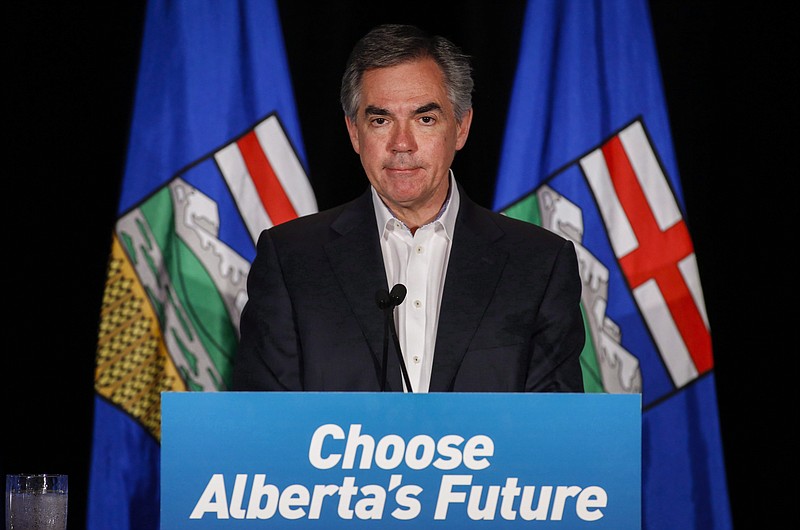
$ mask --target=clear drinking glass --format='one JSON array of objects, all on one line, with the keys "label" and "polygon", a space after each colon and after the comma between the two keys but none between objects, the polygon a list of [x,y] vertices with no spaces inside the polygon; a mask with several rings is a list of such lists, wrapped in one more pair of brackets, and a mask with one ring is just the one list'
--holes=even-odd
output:
[{"label": "clear drinking glass", "polygon": [[64,474],[8,474],[6,478],[6,530],[67,530],[68,483],[68,477]]}]

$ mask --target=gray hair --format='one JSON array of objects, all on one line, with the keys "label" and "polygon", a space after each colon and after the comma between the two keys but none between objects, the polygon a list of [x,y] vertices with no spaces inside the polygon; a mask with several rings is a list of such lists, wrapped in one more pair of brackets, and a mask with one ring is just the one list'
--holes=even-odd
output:
[{"label": "gray hair", "polygon": [[415,26],[388,24],[375,27],[357,42],[348,59],[341,85],[340,99],[344,114],[356,122],[361,93],[361,86],[363,75],[367,70],[394,66],[419,59],[430,58],[436,62],[444,76],[448,98],[453,106],[456,119],[460,122],[472,106],[472,93],[474,85],[469,57],[450,41],[440,36],[431,36]]}]

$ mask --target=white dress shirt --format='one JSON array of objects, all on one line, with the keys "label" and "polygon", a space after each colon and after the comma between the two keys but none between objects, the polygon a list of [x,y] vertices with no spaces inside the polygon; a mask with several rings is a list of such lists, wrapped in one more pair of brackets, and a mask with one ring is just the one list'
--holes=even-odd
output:
[{"label": "white dress shirt", "polygon": [[398,337],[413,391],[427,393],[429,389],[441,300],[460,200],[452,170],[450,170],[449,195],[435,220],[418,228],[413,235],[403,222],[397,219],[372,187],[372,195],[389,289],[400,282],[407,287],[406,299],[394,310]]}]

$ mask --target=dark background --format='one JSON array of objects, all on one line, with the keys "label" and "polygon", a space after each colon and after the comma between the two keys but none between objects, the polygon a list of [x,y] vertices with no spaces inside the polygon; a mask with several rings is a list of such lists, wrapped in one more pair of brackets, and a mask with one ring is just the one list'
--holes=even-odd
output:
[{"label": "dark background", "polygon": [[[3,380],[6,417],[2,453],[2,472],[64,472],[70,475],[70,528],[84,527],[92,425],[94,352],[106,267],[125,157],[144,16],[142,2],[73,3],[11,2],[4,10],[4,84],[12,87],[4,102],[5,137],[3,215],[10,240],[4,251],[7,286]],[[712,333],[719,408],[732,509],[737,528],[759,528],[789,509],[775,501],[788,498],[782,478],[797,461],[788,427],[789,377],[795,373],[797,348],[789,333],[789,315],[796,321],[796,268],[788,207],[797,168],[789,163],[789,133],[796,120],[796,87],[790,78],[797,65],[796,23],[775,4],[651,0],[651,10],[690,229],[694,241]],[[375,1],[306,2],[286,0],[279,3],[311,180],[322,209],[355,196],[367,184],[346,136],[338,100],[339,77],[350,46],[372,25],[382,22],[413,22],[452,39],[474,58],[477,89],[474,100],[476,115],[467,147],[456,158],[456,173],[473,199],[490,207],[524,11],[524,2],[407,2],[382,9]]]}]

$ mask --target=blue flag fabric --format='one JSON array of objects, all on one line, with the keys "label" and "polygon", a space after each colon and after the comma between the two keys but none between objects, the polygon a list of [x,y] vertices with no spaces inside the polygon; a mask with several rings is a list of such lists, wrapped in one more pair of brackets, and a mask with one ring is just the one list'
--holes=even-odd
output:
[{"label": "blue flag fabric", "polygon": [[574,241],[578,251],[587,342],[581,358],[587,392],[641,392],[643,408],[642,527],[648,529],[728,529],[732,527],[718,417],[710,333],[692,242],[688,229],[647,1],[639,0],[606,2],[530,0],[527,6],[518,65],[497,180],[494,207],[508,215],[540,224]]},{"label": "blue flag fabric", "polygon": [[274,1],[244,0],[236,2],[152,0],[148,3],[128,151],[99,325],[95,378],[95,408],[87,522],[89,530],[155,530],[159,528],[160,468],[160,397],[162,391],[217,391],[229,388],[233,356],[238,338],[239,315],[246,300],[245,282],[260,230],[298,216],[316,212],[317,205],[304,168],[305,160],[277,8]]}]

